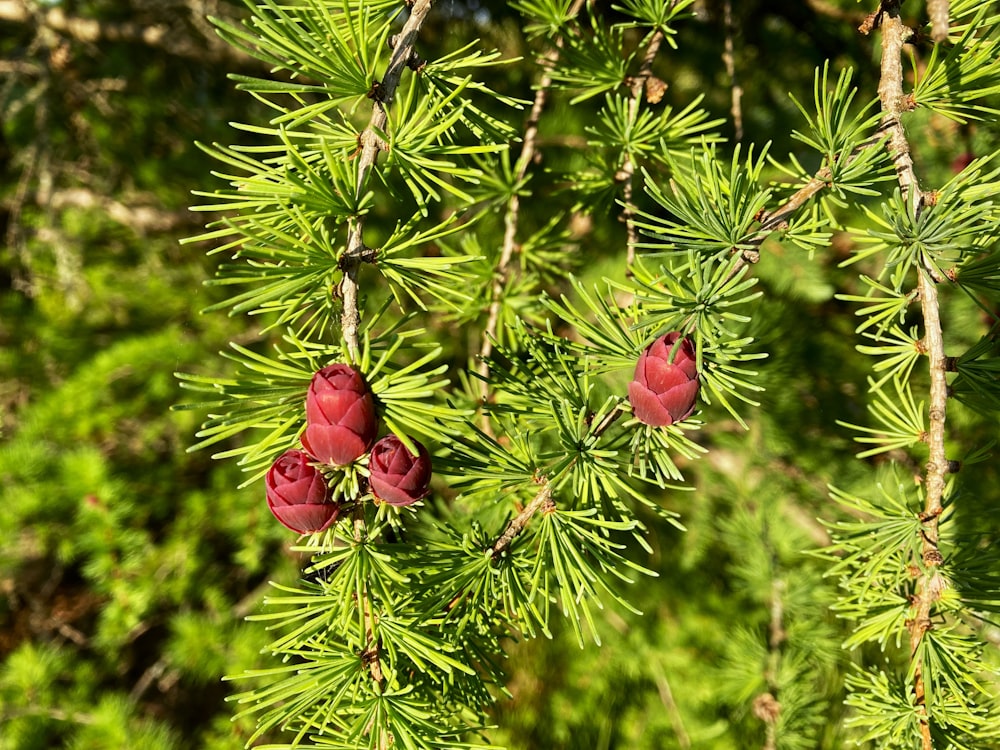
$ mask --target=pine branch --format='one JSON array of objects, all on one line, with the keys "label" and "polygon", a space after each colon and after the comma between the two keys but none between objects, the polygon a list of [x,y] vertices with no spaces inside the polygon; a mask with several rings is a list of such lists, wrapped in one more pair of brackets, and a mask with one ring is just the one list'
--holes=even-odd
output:
[{"label": "pine branch", "polygon": [[923,198],[916,176],[909,145],[900,119],[902,114],[913,109],[915,105],[903,93],[903,47],[912,34],[911,30],[903,23],[899,15],[899,0],[882,0],[880,23],[882,34],[882,56],[878,93],[883,113],[881,128],[889,137],[888,147],[891,154],[900,187],[904,198],[910,200],[914,211],[919,212]]},{"label": "pine branch", "polygon": [[772,212],[765,211],[760,217],[760,226],[756,234],[749,242],[751,247],[743,249],[728,275],[729,279],[735,278],[747,265],[752,265],[758,262],[760,258],[759,248],[770,234],[787,226],[790,218],[807,202],[829,184],[829,180],[832,175],[829,168],[823,167],[812,178],[783,204]]},{"label": "pine branch", "polygon": [[[359,138],[357,196],[363,194],[371,170],[374,166],[379,152],[387,149],[387,145],[378,133],[384,132],[388,116],[388,111],[404,69],[412,62],[416,36],[431,7],[433,0],[416,0],[410,8],[410,14],[399,35],[394,38],[395,46],[383,80],[373,85],[371,95],[374,101],[373,111],[368,125]],[[343,338],[353,357],[357,357],[360,351],[358,332],[360,317],[358,302],[358,272],[366,257],[371,257],[363,241],[364,221],[359,217],[354,217],[350,222],[346,249],[341,261],[343,276],[340,292],[343,302],[341,321]]]}]

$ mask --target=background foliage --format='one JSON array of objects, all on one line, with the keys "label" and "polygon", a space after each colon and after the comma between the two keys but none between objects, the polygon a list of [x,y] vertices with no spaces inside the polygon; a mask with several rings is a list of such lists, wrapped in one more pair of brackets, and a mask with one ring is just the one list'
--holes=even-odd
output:
[{"label": "background foliage", "polygon": [[[236,489],[246,478],[231,461],[212,462],[206,451],[187,453],[201,415],[169,408],[181,400],[175,370],[222,379],[232,374],[216,354],[232,340],[259,353],[278,338],[263,322],[199,312],[232,296],[233,288],[202,285],[216,270],[210,243],[178,244],[206,218],[184,210],[217,163],[191,144],[234,142],[228,122],[263,123],[272,115],[264,104],[234,90],[225,73],[267,78],[266,66],[221,44],[203,19],[207,12],[237,24],[244,7],[220,2],[66,2],[40,4],[0,3],[2,141],[0,323],[0,539],[0,748],[240,747],[254,729],[250,719],[232,720],[222,675],[262,666],[267,634],[241,617],[259,612],[268,580],[293,585],[304,560],[267,512],[259,484]],[[580,645],[570,621],[554,620],[552,636],[511,646],[507,667],[511,697],[494,707],[491,741],[511,747],[757,747],[776,741],[764,694],[781,696],[780,747],[838,747],[850,736],[844,686],[853,663],[899,660],[868,643],[843,651],[852,629],[832,606],[840,595],[828,561],[807,552],[830,547],[832,529],[816,519],[848,523],[854,517],[831,500],[828,484],[847,498],[865,494],[874,477],[890,488],[921,474],[920,462],[898,451],[857,460],[853,436],[841,423],[867,424],[866,390],[873,360],[858,356],[854,296],[866,295],[854,269],[840,266],[857,248],[846,234],[836,231],[820,252],[768,240],[753,271],[764,293],[755,304],[751,331],[769,358],[756,362],[759,409],[739,409],[747,430],[716,403],[694,439],[711,449],[702,461],[677,459],[693,492],[667,491],[661,501],[685,526],[639,507],[651,551],[631,550],[635,562],[660,573],[625,591],[640,616],[615,605],[596,612],[593,628],[602,645]],[[663,103],[680,113],[698,98],[728,142],[718,146],[721,167],[760,160],[762,143],[780,160],[791,151],[813,172],[818,158],[791,134],[812,106],[815,69],[854,67],[854,83],[870,98],[877,87],[876,41],[855,31],[869,8],[845,1],[735,3],[727,24],[724,2],[695,3],[674,51],[665,44],[655,70],[668,84]],[[537,295],[542,289],[581,304],[565,274],[575,272],[586,290],[603,276],[622,278],[626,237],[612,185],[599,179],[613,156],[584,146],[615,135],[598,113],[607,91],[556,78],[567,89],[551,99],[542,121],[533,187],[553,201],[522,201],[522,223],[539,231],[521,255],[527,272],[511,281],[496,344],[503,355],[516,313],[533,323],[549,314]],[[499,3],[448,2],[437,6],[422,31],[420,53],[435,61],[472,40],[523,63],[476,70],[476,80],[508,99],[531,100],[538,38],[522,30],[518,9]],[[995,118],[959,124],[926,107],[908,121],[919,170],[931,187],[951,180],[958,160],[995,153],[999,133]],[[975,469],[962,474],[962,511],[956,532],[989,549],[998,532],[995,464],[970,461]],[[480,350],[475,319],[461,303],[425,320],[454,381]],[[995,294],[981,308],[957,294],[944,303],[954,343],[972,347],[997,314]],[[424,193],[412,193],[401,207],[371,204],[368,243],[390,248],[397,220],[421,212]],[[491,256],[503,222],[487,213],[476,231],[443,239],[456,255]],[[955,407],[948,412],[965,445],[987,445],[996,435],[995,413]],[[734,43],[743,147],[734,163],[733,78],[724,59],[726,30]],[[975,622],[989,645],[977,658],[992,693],[1000,629]],[[493,264],[474,261],[483,295],[490,290]],[[879,232],[878,216],[841,217]],[[478,96],[485,117],[507,105]],[[567,175],[579,178],[578,193],[559,192]],[[458,180],[449,184],[475,198],[480,187]],[[637,197],[640,211],[656,216],[657,202]],[[547,229],[557,209],[575,220]],[[425,173],[403,160],[396,167],[403,174]],[[778,170],[761,160],[766,179],[779,179]],[[229,438],[222,447],[238,451],[245,443]],[[405,282],[407,267],[387,265]],[[240,133],[244,143],[267,134]],[[905,14],[923,17],[917,2]],[[586,212],[572,201],[586,194]]]}]

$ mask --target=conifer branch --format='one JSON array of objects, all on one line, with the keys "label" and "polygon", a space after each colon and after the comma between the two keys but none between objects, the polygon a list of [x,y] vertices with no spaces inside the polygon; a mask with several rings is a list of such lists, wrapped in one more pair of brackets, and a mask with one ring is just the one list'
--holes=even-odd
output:
[{"label": "conifer branch", "polygon": [[[491,548],[493,560],[498,559],[503,552],[524,529],[530,522],[533,516],[540,510],[546,512],[553,510],[557,507],[552,499],[552,490],[548,478],[540,477],[535,480],[543,487],[528,505],[523,508],[519,513],[508,525],[504,531]],[[600,436],[608,429],[625,413],[619,403],[615,408],[611,409],[597,426],[590,431],[591,436]]]},{"label": "conifer branch", "polygon": [[789,220],[795,213],[801,207],[824,188],[828,186],[832,173],[828,166],[820,170],[782,205],[771,212],[766,211],[759,216],[760,227],[749,243],[750,247],[744,248],[728,275],[730,279],[737,275],[744,267],[757,263],[760,258],[759,248],[770,234],[787,226]]},{"label": "conifer branch", "polygon": [[[482,335],[478,369],[482,382],[482,396],[485,400],[488,395],[489,358],[498,327],[504,287],[509,278],[511,261],[517,248],[517,235],[520,213],[520,197],[516,189],[508,199],[504,220],[504,234],[500,257],[497,264],[490,294],[490,303],[487,323]],[[540,120],[552,83],[551,70],[558,62],[565,39],[560,35],[541,60],[541,66],[544,72],[537,89],[525,128],[521,152],[516,165],[514,185],[518,185],[524,178],[536,154],[538,142],[537,138]],[[568,12],[569,17],[575,17],[584,4],[584,0],[575,0]],[[484,418],[484,426],[488,429],[488,418]]]},{"label": "conifer branch", "polygon": [[[387,120],[387,114],[402,74],[411,59],[417,34],[432,5],[433,0],[415,0],[410,9],[410,15],[395,41],[394,49],[382,81],[373,83],[371,95],[373,102],[373,111],[368,125],[359,137],[357,194],[362,195],[379,152],[388,147],[379,134],[384,131]],[[343,306],[341,317],[341,325],[343,338],[352,356],[357,357],[360,350],[358,335],[360,320],[357,275],[366,255],[366,249],[363,239],[364,223],[361,217],[354,217],[349,221],[347,245],[341,261],[343,275],[340,290]]]},{"label": "conifer branch", "polygon": [[[628,115],[630,122],[636,119],[640,102],[644,91],[648,101],[655,103],[660,101],[665,85],[652,75],[652,65],[665,36],[661,29],[657,29],[652,36],[643,57],[639,72],[631,81],[628,109]],[[631,155],[626,153],[617,177],[623,182],[623,207],[620,220],[626,224],[627,239],[626,276],[631,277],[635,254],[635,248],[639,241],[638,231],[634,217],[634,207],[632,202],[635,165]]]},{"label": "conifer branch", "polygon": [[552,487],[546,479],[540,479],[541,489],[527,506],[525,506],[509,524],[491,548],[491,555],[493,560],[497,560],[529,523],[533,516],[540,510],[548,512],[555,509],[555,504],[552,498]]},{"label": "conifer branch", "polygon": [[880,25],[882,32],[882,56],[878,93],[883,113],[881,129],[889,138],[888,145],[903,197],[910,200],[914,211],[919,213],[923,199],[916,176],[909,145],[900,119],[902,114],[913,109],[915,104],[903,94],[903,47],[913,32],[899,18],[899,0],[882,0]]},{"label": "conifer branch", "polygon": [[732,0],[725,0],[723,8],[725,33],[723,59],[730,82],[731,98],[731,105],[730,112],[733,120],[734,132],[734,137],[737,142],[743,141],[743,120],[741,103],[743,90],[738,78],[735,61],[735,26],[733,16]]},{"label": "conifer branch", "polygon": [[[913,604],[914,614],[908,625],[910,637],[910,658],[918,662],[913,665],[914,697],[919,715],[922,749],[930,750],[934,748],[926,702],[925,666],[917,654],[922,640],[931,626],[931,613],[946,584],[938,568],[943,560],[938,547],[939,521],[946,478],[949,468],[944,445],[947,391],[945,355],[936,282],[928,269],[917,267],[917,281],[925,332],[924,347],[928,356],[931,380],[928,436],[929,456],[925,478],[925,508],[922,514],[921,553],[923,565],[919,575]],[[911,33],[899,18],[899,0],[881,2],[882,53],[879,97],[884,114],[881,127],[889,136],[889,146],[901,190],[910,210],[918,216],[924,201],[915,172],[908,142],[900,120],[901,114],[913,107],[902,92],[902,64],[903,46]]]},{"label": "conifer branch", "polygon": [[[364,630],[365,647],[361,655],[363,663],[367,665],[376,691],[381,692],[383,673],[381,668],[380,649],[378,642],[373,636],[373,615],[366,585],[363,594],[363,601],[357,603],[362,611]],[[364,516],[363,506],[359,504],[355,507],[353,522],[353,535],[356,543],[360,545],[364,542],[367,532]]]}]

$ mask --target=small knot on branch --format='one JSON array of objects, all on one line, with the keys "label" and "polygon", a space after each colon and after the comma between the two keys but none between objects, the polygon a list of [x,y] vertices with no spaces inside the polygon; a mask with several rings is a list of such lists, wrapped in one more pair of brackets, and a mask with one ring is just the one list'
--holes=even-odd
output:
[{"label": "small knot on branch", "polygon": [[931,511],[925,511],[918,514],[918,518],[922,524],[931,522],[939,517],[943,512],[943,508],[937,508]]},{"label": "small knot on branch", "polygon": [[656,76],[651,76],[645,80],[645,97],[648,102],[655,105],[661,101],[666,91],[668,84]]},{"label": "small knot on branch", "polygon": [[780,716],[781,710],[781,704],[774,695],[769,692],[765,692],[757,696],[754,700],[752,706],[753,715],[758,719],[768,724],[775,724]]},{"label": "small knot on branch", "polygon": [[924,552],[924,565],[930,565],[936,567],[944,562],[944,556],[937,547],[934,547]]},{"label": "small knot on branch", "polygon": [[342,271],[346,270],[347,266],[352,263],[366,263],[376,265],[378,249],[363,245],[351,253],[342,254],[337,265],[338,269]]}]

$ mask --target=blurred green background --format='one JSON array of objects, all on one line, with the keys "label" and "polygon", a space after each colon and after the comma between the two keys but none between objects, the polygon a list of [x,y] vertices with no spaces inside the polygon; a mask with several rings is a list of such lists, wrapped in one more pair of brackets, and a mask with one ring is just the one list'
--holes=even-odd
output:
[{"label": "blurred green background", "polygon": [[[259,488],[236,489],[243,479],[234,464],[187,451],[204,414],[170,409],[185,399],[173,372],[226,373],[218,353],[228,341],[259,342],[254,321],[198,312],[223,296],[204,284],[218,261],[202,246],[177,242],[198,232],[206,217],[188,211],[194,189],[213,189],[212,163],[193,143],[246,141],[228,122],[264,122],[269,115],[252,98],[234,91],[225,74],[267,75],[260,64],[228,49],[215,38],[204,15],[241,18],[243,6],[218,0],[0,0],[0,630],[0,749],[241,748],[249,726],[232,720],[222,676],[258,665],[266,633],[241,621],[259,608],[269,580],[292,581],[299,567],[286,531],[271,520]],[[765,733],[754,698],[769,686],[775,600],[783,603],[778,622],[787,632],[783,701],[798,701],[824,747],[839,747],[842,675],[851,657],[836,648],[844,632],[827,608],[835,593],[819,562],[801,553],[828,540],[818,517],[832,518],[827,482],[849,489],[881,468],[855,459],[849,438],[834,420],[863,420],[866,361],[854,353],[853,310],[832,295],[858,291],[836,265],[849,250],[838,236],[826,256],[810,259],[770,243],[757,270],[766,292],[753,326],[770,358],[762,365],[763,407],[749,412],[750,432],[722,418],[704,431],[713,452],[685,470],[696,491],[669,499],[689,531],[650,524],[657,580],[642,582],[631,596],[646,616],[611,611],[601,623],[603,646],[580,650],[571,634],[512,648],[512,699],[498,703],[495,740],[515,748],[760,748]],[[787,132],[800,121],[787,92],[809,101],[814,68],[826,59],[858,67],[858,84],[875,94],[874,42],[855,32],[863,3],[735,2],[734,34],[745,142],[771,142],[777,156],[797,148]],[[731,82],[723,60],[722,1],[696,3],[697,17],[683,24],[679,51],[665,50],[661,76],[670,83],[668,99],[682,106],[701,92],[731,137]],[[535,69],[515,13],[500,2],[439,2],[421,43],[425,58],[475,38],[530,62],[496,72],[495,88],[528,98]],[[948,179],[953,158],[995,149],[997,130],[924,119],[918,166],[932,184]],[[587,108],[571,111],[557,102],[542,128],[541,149],[553,163],[572,164],[573,136],[582,134]],[[610,214],[581,245],[580,268],[592,276],[617,273],[623,231]],[[970,504],[982,504],[984,534],[995,528],[996,470],[988,467],[969,482]],[[955,301],[956,341],[974,341],[984,324],[971,304]],[[956,410],[953,423],[973,436],[995,433],[995,423]],[[544,204],[523,209],[537,223],[547,219]]]}]

